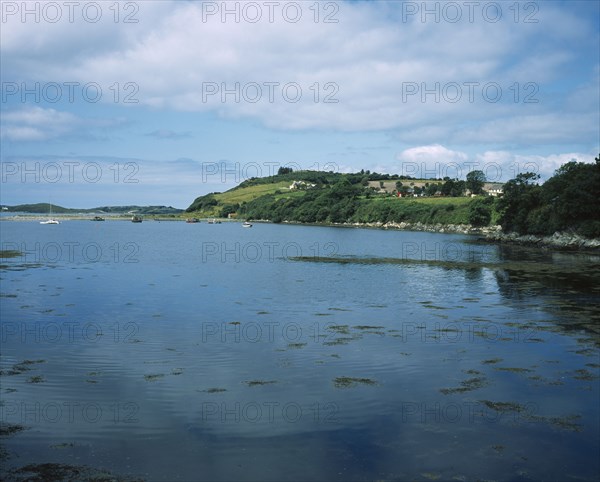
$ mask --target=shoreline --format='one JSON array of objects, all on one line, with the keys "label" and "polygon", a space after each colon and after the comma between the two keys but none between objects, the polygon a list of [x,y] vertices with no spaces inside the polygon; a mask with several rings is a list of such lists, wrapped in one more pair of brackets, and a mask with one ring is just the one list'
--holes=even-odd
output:
[{"label": "shoreline", "polygon": [[552,235],[543,236],[533,235],[519,235],[515,233],[504,233],[500,232],[486,236],[483,241],[491,243],[507,244],[525,246],[536,247],[546,249],[555,249],[565,251],[585,251],[600,252],[600,239],[596,238],[591,239],[583,237],[573,233],[557,232]]},{"label": "shoreline", "polygon": [[273,223],[272,221],[263,219],[259,220],[252,220],[252,222],[261,223],[308,226],[349,228],[370,229],[399,230],[404,231],[427,232],[451,234],[484,235],[492,234],[501,231],[500,226],[475,227],[470,225],[458,224],[444,224],[438,223],[434,224],[412,223],[400,222],[402,223],[389,222],[385,223],[381,222],[361,223],[305,223],[293,221],[283,221],[280,223]]},{"label": "shoreline", "polygon": [[[42,221],[47,219],[50,217],[45,214],[39,214],[24,214],[12,216],[1,216],[0,221],[22,222],[33,221]],[[99,222],[93,220],[93,215],[79,214],[53,214],[52,217],[60,221],[88,221]],[[185,223],[186,218],[176,217],[171,217],[159,215],[141,215],[144,221],[184,221]],[[114,215],[106,215],[102,216],[105,221],[127,221],[131,222],[132,215],[128,214],[124,215],[120,214]],[[210,218],[200,218],[204,221]]]},{"label": "shoreline", "polygon": [[[600,238],[589,239],[572,233],[558,232],[548,236],[526,235],[519,235],[515,233],[503,233],[500,225],[481,227],[476,227],[466,224],[436,224],[410,223],[403,222],[399,223],[390,222],[386,223],[381,222],[371,223],[307,223],[284,221],[279,224],[295,225],[349,228],[377,229],[440,233],[447,234],[481,235],[478,240],[485,243],[505,244],[534,247],[545,249],[552,249],[564,251],[600,251]],[[252,220],[258,223],[273,223],[268,220]]]},{"label": "shoreline", "polygon": [[[596,238],[592,239],[583,237],[572,233],[558,232],[548,236],[528,235],[519,235],[515,233],[503,233],[499,225],[480,227],[476,227],[466,224],[432,224],[400,222],[340,223],[306,223],[291,221],[284,221],[277,223],[263,219],[251,220],[256,223],[327,227],[394,230],[448,234],[458,234],[480,236],[479,241],[487,243],[508,244],[566,251],[600,251],[600,239]],[[17,222],[46,220],[49,216],[41,214],[26,214],[11,216],[1,216],[0,221],[12,221]],[[72,215],[66,214],[54,216],[59,220],[70,221],[92,221],[92,217],[88,215]],[[143,220],[153,221],[186,222],[186,217],[162,217],[158,215],[149,215]],[[131,222],[131,217],[127,215],[105,216],[105,221],[118,221]],[[243,222],[244,218],[234,219],[218,218],[222,222]],[[205,222],[211,218],[199,218]]]}]

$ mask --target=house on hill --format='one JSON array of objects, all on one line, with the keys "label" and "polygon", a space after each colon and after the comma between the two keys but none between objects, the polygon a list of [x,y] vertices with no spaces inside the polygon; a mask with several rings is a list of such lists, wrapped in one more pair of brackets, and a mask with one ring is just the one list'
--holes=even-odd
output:
[{"label": "house on hill", "polygon": [[301,180],[299,181],[293,181],[291,185],[289,187],[290,190],[298,190],[303,189],[303,190],[315,188],[317,184],[309,183]]},{"label": "house on hill", "polygon": [[503,183],[491,182],[485,182],[482,188],[484,192],[491,196],[497,197],[503,195],[503,188],[504,184]]}]

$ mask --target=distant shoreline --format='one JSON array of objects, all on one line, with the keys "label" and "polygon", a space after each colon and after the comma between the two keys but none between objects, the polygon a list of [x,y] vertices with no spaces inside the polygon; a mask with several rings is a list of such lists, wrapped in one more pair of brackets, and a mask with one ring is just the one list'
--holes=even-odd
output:
[{"label": "distant shoreline", "polygon": [[[6,215],[0,216],[0,221],[22,222],[33,221],[42,221],[49,218],[49,214],[39,213],[20,213],[22,214]],[[94,221],[94,217],[98,214],[56,214],[52,213],[52,218],[62,221]],[[144,221],[162,221],[185,222],[187,217],[165,215],[155,214],[135,214],[141,216]],[[105,221],[131,221],[133,214],[105,214],[101,216]],[[239,221],[238,220],[214,218],[223,222]],[[208,219],[214,219],[213,218],[198,218],[205,222]]]}]

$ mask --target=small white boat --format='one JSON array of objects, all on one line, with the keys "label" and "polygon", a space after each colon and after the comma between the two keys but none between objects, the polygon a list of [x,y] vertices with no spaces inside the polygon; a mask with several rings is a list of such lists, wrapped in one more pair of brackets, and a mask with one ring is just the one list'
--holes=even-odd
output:
[{"label": "small white boat", "polygon": [[242,225],[242,227],[247,228],[251,228],[253,225],[251,223],[247,222],[243,222]]},{"label": "small white boat", "polygon": [[49,204],[49,219],[45,221],[40,221],[40,224],[45,225],[57,225],[61,223],[57,220],[52,218],[52,206],[53,205]]}]

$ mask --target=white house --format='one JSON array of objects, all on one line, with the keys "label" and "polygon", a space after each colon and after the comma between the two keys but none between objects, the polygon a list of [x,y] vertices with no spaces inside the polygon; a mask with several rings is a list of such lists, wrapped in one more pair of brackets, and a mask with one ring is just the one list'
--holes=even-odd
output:
[{"label": "white house", "polygon": [[482,188],[488,195],[496,197],[498,196],[502,196],[503,194],[503,183],[490,182],[488,183],[484,183],[483,188]]},{"label": "white house", "polygon": [[304,181],[300,180],[302,181],[293,181],[289,188],[291,190],[307,189],[311,189],[316,187],[316,184],[308,183]]}]

